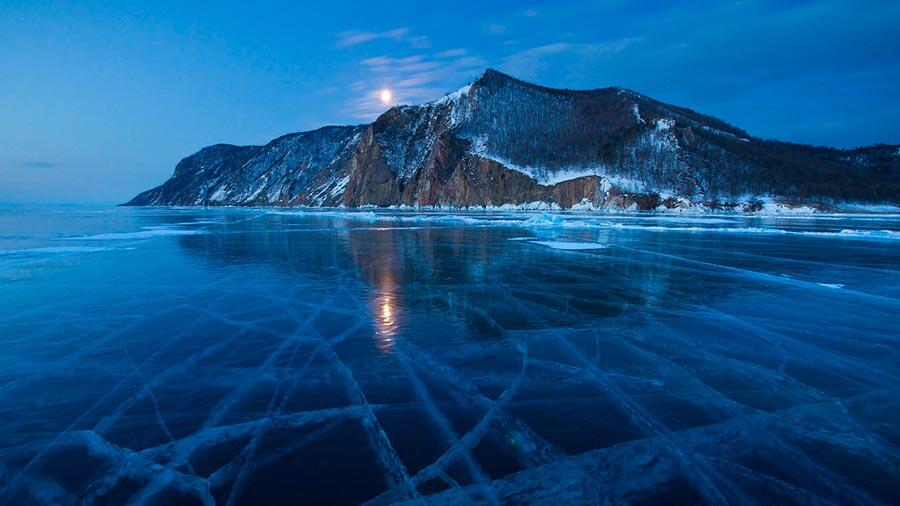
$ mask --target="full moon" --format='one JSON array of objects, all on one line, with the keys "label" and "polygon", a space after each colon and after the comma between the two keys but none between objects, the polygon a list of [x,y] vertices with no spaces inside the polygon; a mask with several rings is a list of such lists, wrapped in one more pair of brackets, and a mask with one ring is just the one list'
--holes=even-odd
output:
[{"label": "full moon", "polygon": [[391,102],[392,96],[391,91],[387,89],[383,89],[380,93],[380,98],[382,102],[386,104]]}]

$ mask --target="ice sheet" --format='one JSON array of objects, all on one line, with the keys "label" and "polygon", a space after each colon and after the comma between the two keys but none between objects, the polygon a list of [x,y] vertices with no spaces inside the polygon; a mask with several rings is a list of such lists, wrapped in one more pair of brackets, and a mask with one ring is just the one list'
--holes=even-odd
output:
[{"label": "ice sheet", "polygon": [[151,503],[259,504],[530,503],[891,504],[900,494],[899,399],[900,251],[896,246],[897,218],[872,216],[797,218],[615,216],[587,213],[451,212],[405,210],[51,209],[0,217],[0,250],[31,253],[0,254],[0,504]]}]

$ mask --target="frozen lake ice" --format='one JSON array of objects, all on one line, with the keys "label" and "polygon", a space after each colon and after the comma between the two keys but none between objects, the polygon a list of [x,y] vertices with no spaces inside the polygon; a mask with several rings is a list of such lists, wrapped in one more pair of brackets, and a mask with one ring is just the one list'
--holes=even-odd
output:
[{"label": "frozen lake ice", "polygon": [[234,209],[27,208],[0,208],[0,504],[386,504],[398,502],[452,504],[594,504],[626,502],[648,504],[892,504],[900,499],[900,217],[887,215],[754,217],[457,212]]}]

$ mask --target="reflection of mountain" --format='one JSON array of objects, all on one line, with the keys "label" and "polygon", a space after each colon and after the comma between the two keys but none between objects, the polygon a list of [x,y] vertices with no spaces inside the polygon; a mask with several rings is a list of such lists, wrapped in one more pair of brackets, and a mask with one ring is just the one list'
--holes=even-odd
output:
[{"label": "reflection of mountain", "polygon": [[213,145],[181,161],[168,181],[135,197],[129,205],[359,206],[363,205],[478,206],[542,202],[570,206],[668,208],[698,203],[711,206],[758,208],[756,197],[770,195],[788,199],[889,201],[896,202],[900,193],[900,153],[897,146],[880,145],[848,150],[807,146],[760,139],[722,121],[684,108],[665,104],[626,89],[613,88],[579,91],[553,89],[526,83],[490,69],[471,85],[436,101],[422,105],[393,107],[370,125],[332,127],[280,137],[263,146]]},{"label": "reflection of mountain", "polygon": [[178,237],[182,250],[220,266],[251,263],[256,267],[281,271],[287,280],[296,278],[298,285],[328,282],[338,286],[338,278],[346,277],[350,283],[364,282],[364,289],[352,293],[370,308],[381,346],[389,347],[394,334],[406,325],[421,325],[429,332],[441,332],[440,322],[447,320],[464,324],[471,336],[487,337],[510,331],[557,326],[580,326],[591,319],[620,315],[631,306],[654,305],[668,300],[692,298],[690,274],[672,270],[667,259],[639,263],[624,251],[608,250],[601,256],[562,252],[536,245],[506,240],[524,231],[497,227],[456,227],[390,228],[391,224],[354,222],[331,218],[276,215],[268,215],[222,228],[222,232]]}]

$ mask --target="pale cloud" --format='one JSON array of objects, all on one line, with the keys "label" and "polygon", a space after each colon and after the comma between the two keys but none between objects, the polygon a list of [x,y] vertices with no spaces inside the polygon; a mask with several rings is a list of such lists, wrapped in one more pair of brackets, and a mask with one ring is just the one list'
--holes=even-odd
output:
[{"label": "pale cloud", "polygon": [[406,39],[410,46],[417,49],[423,49],[432,47],[429,40],[426,36],[414,36]]},{"label": "pale cloud", "polygon": [[534,47],[523,51],[519,54],[525,54],[535,56],[541,56],[560,53],[569,50],[572,46],[570,43],[558,42]]},{"label": "pale cloud", "polygon": [[501,70],[520,78],[529,79],[536,77],[540,70],[546,67],[546,57],[566,52],[571,49],[571,45],[567,43],[558,42],[534,47],[519,51],[508,56],[503,60],[500,66]]},{"label": "pale cloud", "polygon": [[409,36],[410,30],[404,27],[394,29],[380,32],[352,30],[344,31],[337,34],[336,46],[341,47],[349,47],[377,40],[391,40],[397,42],[408,41],[412,43],[427,43],[427,39],[421,36],[413,37]]},{"label": "pale cloud", "polygon": [[525,49],[511,54],[501,61],[500,69],[517,77],[525,79],[534,79],[550,65],[550,60],[560,55],[565,55],[589,63],[610,58],[623,51],[632,44],[642,39],[634,37],[596,43],[554,42]]},{"label": "pale cloud", "polygon": [[438,53],[437,56],[442,58],[445,57],[455,57],[462,56],[468,54],[468,51],[464,48],[455,48]]},{"label": "pale cloud", "polygon": [[497,35],[506,34],[507,28],[505,25],[492,23],[492,24],[487,25],[486,29],[485,29],[488,34],[493,35]]}]

